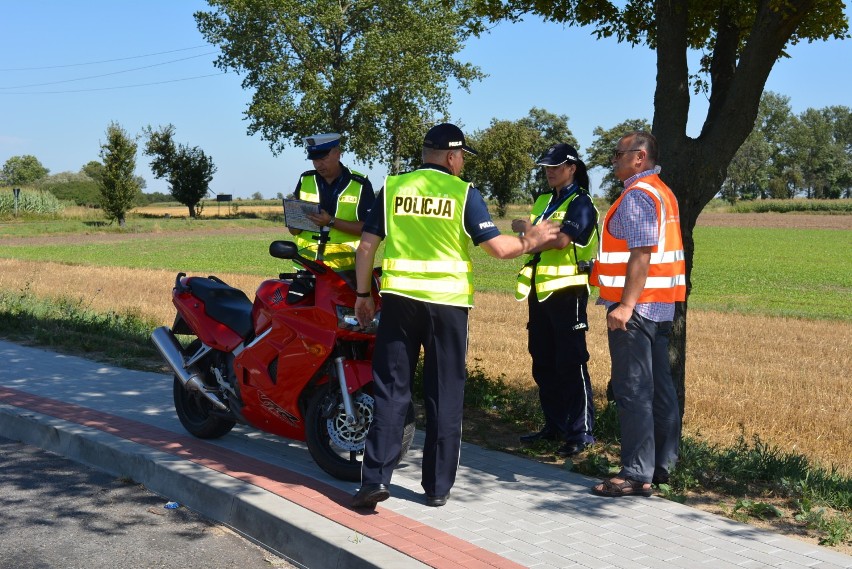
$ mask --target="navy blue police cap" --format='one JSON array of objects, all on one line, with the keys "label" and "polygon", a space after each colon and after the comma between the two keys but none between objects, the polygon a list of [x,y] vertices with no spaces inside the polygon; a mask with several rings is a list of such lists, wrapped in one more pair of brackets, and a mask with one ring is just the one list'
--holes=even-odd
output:
[{"label": "navy blue police cap", "polygon": [[442,150],[455,150],[460,149],[473,155],[479,154],[474,149],[466,145],[463,132],[455,125],[448,123],[442,123],[431,128],[425,136],[423,146],[426,148]]},{"label": "navy blue police cap", "polygon": [[560,143],[552,146],[536,161],[537,166],[547,166],[549,167],[558,166],[565,163],[576,164],[581,164],[585,165],[579,158],[577,150],[572,146],[566,143]]}]

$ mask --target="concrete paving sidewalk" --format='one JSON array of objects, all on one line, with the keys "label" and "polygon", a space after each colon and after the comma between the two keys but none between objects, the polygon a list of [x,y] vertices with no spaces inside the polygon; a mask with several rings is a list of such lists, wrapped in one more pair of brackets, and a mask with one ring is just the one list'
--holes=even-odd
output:
[{"label": "concrete paving sidewalk", "polygon": [[394,475],[391,498],[371,513],[355,512],[347,506],[357,485],[333,479],[313,463],[304,445],[241,427],[215,442],[195,439],[183,430],[172,407],[171,376],[126,370],[82,359],[0,341],[0,435],[47,449],[119,476],[131,477],[155,492],[226,524],[292,561],[313,569],[363,567],[394,568],[436,567],[495,568],[734,568],[852,568],[852,557],[658,498],[599,498],[588,493],[592,479],[544,464],[464,443],[458,479],[450,501],[442,508],[426,507],[419,483],[422,435]]}]

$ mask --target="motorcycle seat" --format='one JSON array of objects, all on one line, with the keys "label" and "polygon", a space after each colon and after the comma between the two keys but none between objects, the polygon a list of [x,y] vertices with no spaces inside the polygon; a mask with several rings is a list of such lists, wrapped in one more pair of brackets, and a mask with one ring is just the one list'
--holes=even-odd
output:
[{"label": "motorcycle seat", "polygon": [[193,294],[204,303],[206,313],[215,320],[224,324],[245,339],[253,333],[252,310],[252,303],[243,291],[232,287],[220,281],[199,277],[193,277],[188,280],[187,284]]}]

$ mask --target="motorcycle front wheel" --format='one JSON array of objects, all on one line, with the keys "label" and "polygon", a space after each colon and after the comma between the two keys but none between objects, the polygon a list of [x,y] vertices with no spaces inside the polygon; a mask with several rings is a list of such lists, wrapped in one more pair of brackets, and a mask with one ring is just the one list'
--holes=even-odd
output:
[{"label": "motorcycle front wheel", "polygon": [[[319,387],[309,400],[306,415],[306,442],[313,459],[322,469],[336,478],[343,480],[357,482],[361,480],[361,468],[367,432],[373,419],[374,400],[370,394],[363,389],[353,393],[353,403],[358,412],[359,422],[353,425],[347,423],[339,387],[330,382]],[[415,418],[413,404],[409,404],[403,432],[401,450],[396,463],[402,459],[410,448],[415,432]]]},{"label": "motorcycle front wheel", "polygon": [[[191,391],[185,388],[179,379],[175,376],[173,386],[173,396],[175,408],[180,422],[189,433],[201,439],[211,439],[220,438],[232,430],[236,423],[222,416],[204,396],[196,391]],[[216,352],[212,352],[198,363],[199,368],[207,371],[206,376],[213,375],[209,373],[210,366],[214,363],[212,359],[217,356]],[[195,340],[187,349],[191,354],[201,346],[200,340]],[[205,376],[204,382],[209,385],[215,385],[215,380]]]}]

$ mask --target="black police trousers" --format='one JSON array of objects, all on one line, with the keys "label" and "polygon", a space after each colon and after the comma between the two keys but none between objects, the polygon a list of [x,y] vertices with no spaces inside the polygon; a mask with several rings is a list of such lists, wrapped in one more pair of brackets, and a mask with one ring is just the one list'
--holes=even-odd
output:
[{"label": "black police trousers", "polygon": [[384,294],[373,359],[374,391],[375,405],[373,422],[368,433],[362,467],[362,485],[377,483],[389,484],[400,451],[405,419],[411,396],[412,381],[422,345],[424,353],[423,382],[427,426],[423,455],[421,484],[427,496],[447,495],[454,483],[459,463],[466,368],[465,364],[468,339],[468,308],[425,302],[393,294]]},{"label": "black police trousers", "polygon": [[593,443],[594,414],[593,395],[587,364],[589,357],[586,341],[588,293],[584,285],[557,290],[540,303],[533,290],[529,297],[528,349],[532,359],[532,375],[539,389],[540,402],[547,426],[560,432],[567,443]]}]

